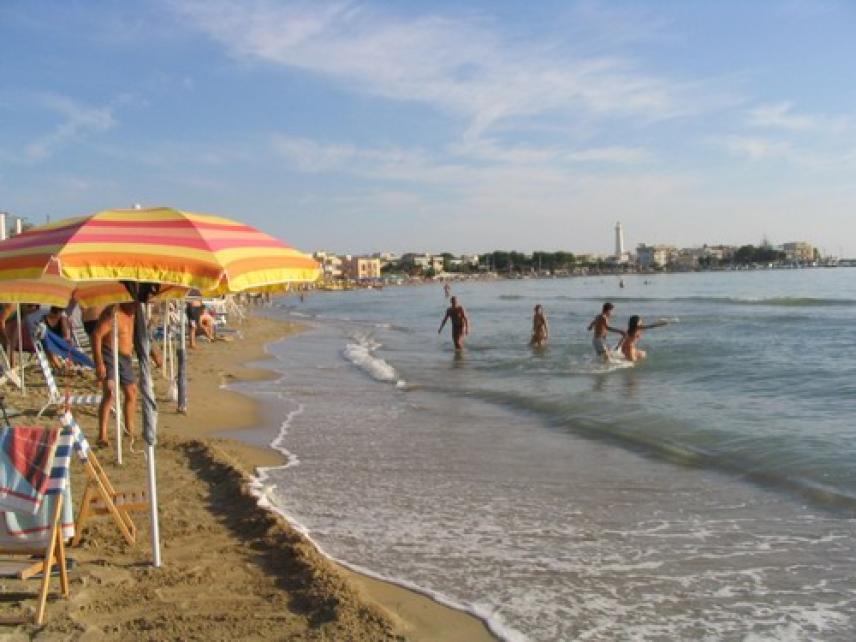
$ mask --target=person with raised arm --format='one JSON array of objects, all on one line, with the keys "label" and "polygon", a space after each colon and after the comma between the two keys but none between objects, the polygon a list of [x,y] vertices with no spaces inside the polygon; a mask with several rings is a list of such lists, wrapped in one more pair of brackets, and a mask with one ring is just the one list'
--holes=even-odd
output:
[{"label": "person with raised arm", "polygon": [[647,352],[638,348],[637,344],[642,335],[642,331],[667,325],[669,321],[661,320],[649,325],[642,325],[640,315],[634,315],[630,317],[626,334],[619,344],[617,349],[620,349],[625,358],[629,361],[635,362],[646,358]]}]

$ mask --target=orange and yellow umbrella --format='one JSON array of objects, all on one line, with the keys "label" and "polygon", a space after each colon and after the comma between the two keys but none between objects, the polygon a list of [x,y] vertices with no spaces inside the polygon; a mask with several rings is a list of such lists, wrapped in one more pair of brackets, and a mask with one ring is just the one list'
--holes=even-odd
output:
[{"label": "orange and yellow umbrella", "polygon": [[[47,274],[37,279],[14,279],[0,282],[0,303],[29,303],[65,307],[74,299],[83,307],[95,306],[99,307],[115,303],[130,302],[133,298],[125,286],[118,282],[88,282],[77,284],[55,275]],[[158,292],[158,298],[179,298],[187,294],[187,288],[171,287]]]},{"label": "orange and yellow umbrella", "polygon": [[90,281],[129,281],[196,288],[207,294],[220,294],[255,289],[276,288],[291,282],[313,282],[320,276],[319,266],[311,257],[250,226],[217,216],[186,212],[169,208],[107,210],[83,217],[68,219],[37,227],[0,243],[0,281],[12,279],[39,279],[44,275],[54,275],[78,283]]}]

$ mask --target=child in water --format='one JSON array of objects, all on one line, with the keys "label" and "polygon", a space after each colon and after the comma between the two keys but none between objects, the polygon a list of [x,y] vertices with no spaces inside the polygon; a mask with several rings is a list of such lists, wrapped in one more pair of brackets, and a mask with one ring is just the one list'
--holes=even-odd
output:
[{"label": "child in water", "polygon": [[637,346],[638,341],[641,337],[643,329],[644,330],[665,326],[669,322],[665,320],[661,320],[646,326],[641,323],[641,318],[638,314],[630,317],[626,334],[617,347],[628,361],[634,362],[644,359],[647,355],[646,351],[639,349]]}]

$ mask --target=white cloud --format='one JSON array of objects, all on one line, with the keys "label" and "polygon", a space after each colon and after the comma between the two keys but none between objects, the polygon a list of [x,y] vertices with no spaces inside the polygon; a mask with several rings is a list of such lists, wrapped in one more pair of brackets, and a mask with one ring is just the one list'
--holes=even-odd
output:
[{"label": "white cloud", "polygon": [[806,115],[798,115],[793,113],[791,104],[787,102],[782,103],[762,105],[750,111],[748,115],[748,121],[750,125],[758,127],[778,128],[795,131],[802,131],[811,129],[817,126],[816,120]]},{"label": "white cloud", "polygon": [[565,164],[572,163],[592,163],[635,164],[650,160],[650,154],[644,149],[639,147],[613,146],[582,148],[558,147],[540,147],[517,145],[504,145],[495,139],[480,138],[475,140],[469,140],[451,147],[451,152],[458,156],[497,163],[520,164],[530,165],[534,164],[553,163]]},{"label": "white cloud", "polygon": [[421,102],[465,118],[471,135],[480,135],[498,122],[514,117],[580,113],[592,117],[614,116],[658,120],[682,114],[693,109],[689,88],[640,71],[632,61],[614,57],[583,57],[564,54],[561,39],[523,46],[490,30],[488,22],[470,14],[450,16],[430,15],[404,19],[351,3],[327,4],[305,3],[285,6],[269,2],[238,3],[227,0],[190,0],[175,4],[177,11],[238,58],[275,64],[325,75],[355,90],[396,100]]},{"label": "white cloud", "polygon": [[784,141],[753,137],[733,135],[724,138],[717,142],[723,145],[732,154],[753,160],[777,158],[786,158],[791,155],[792,147],[790,143]]},{"label": "white cloud", "polygon": [[816,114],[796,113],[791,102],[784,102],[761,105],[749,111],[747,121],[750,126],[763,128],[778,129],[793,132],[817,132],[829,134],[839,134],[845,132],[853,126],[852,117],[823,114]]},{"label": "white cloud", "polygon": [[82,139],[91,134],[107,131],[117,124],[110,107],[89,107],[64,96],[53,94],[48,94],[40,97],[40,103],[47,109],[60,115],[63,119],[53,130],[28,144],[24,148],[24,153],[27,159],[31,161],[43,160],[53,155],[58,148],[69,143]]}]

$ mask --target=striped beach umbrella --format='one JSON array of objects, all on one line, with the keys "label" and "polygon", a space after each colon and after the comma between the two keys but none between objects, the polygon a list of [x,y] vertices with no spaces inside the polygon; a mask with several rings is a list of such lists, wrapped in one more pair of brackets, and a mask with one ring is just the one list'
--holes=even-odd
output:
[{"label": "striped beach umbrella", "polygon": [[31,278],[39,278],[46,274],[58,275],[77,283],[88,281],[125,281],[174,285],[197,289],[206,294],[220,294],[279,287],[292,282],[313,282],[320,274],[319,266],[311,257],[256,229],[229,219],[211,215],[186,212],[168,208],[107,210],[83,217],[67,219],[34,228],[0,243],[0,280]]},{"label": "striped beach umbrella", "polygon": [[[40,278],[0,280],[0,303],[28,303],[64,307],[68,306],[73,298],[83,307],[99,307],[115,303],[129,302],[134,300],[126,287],[117,281],[92,281],[78,284],[56,275],[47,274]],[[187,289],[171,286],[159,292],[159,298],[180,298],[186,294]]]},{"label": "striped beach umbrella", "polygon": [[112,281],[120,282],[138,303],[135,319],[134,344],[140,367],[140,388],[143,412],[142,431],[147,444],[146,453],[151,511],[153,564],[161,566],[154,453],[156,437],[157,409],[148,357],[149,341],[144,304],[164,286],[178,286],[197,289],[206,294],[222,294],[253,290],[276,290],[293,283],[314,282],[320,275],[320,267],[311,257],[256,229],[226,218],[165,208],[107,210],[83,217],[62,220],[34,228],[0,243],[0,281],[57,276],[76,283]]}]

